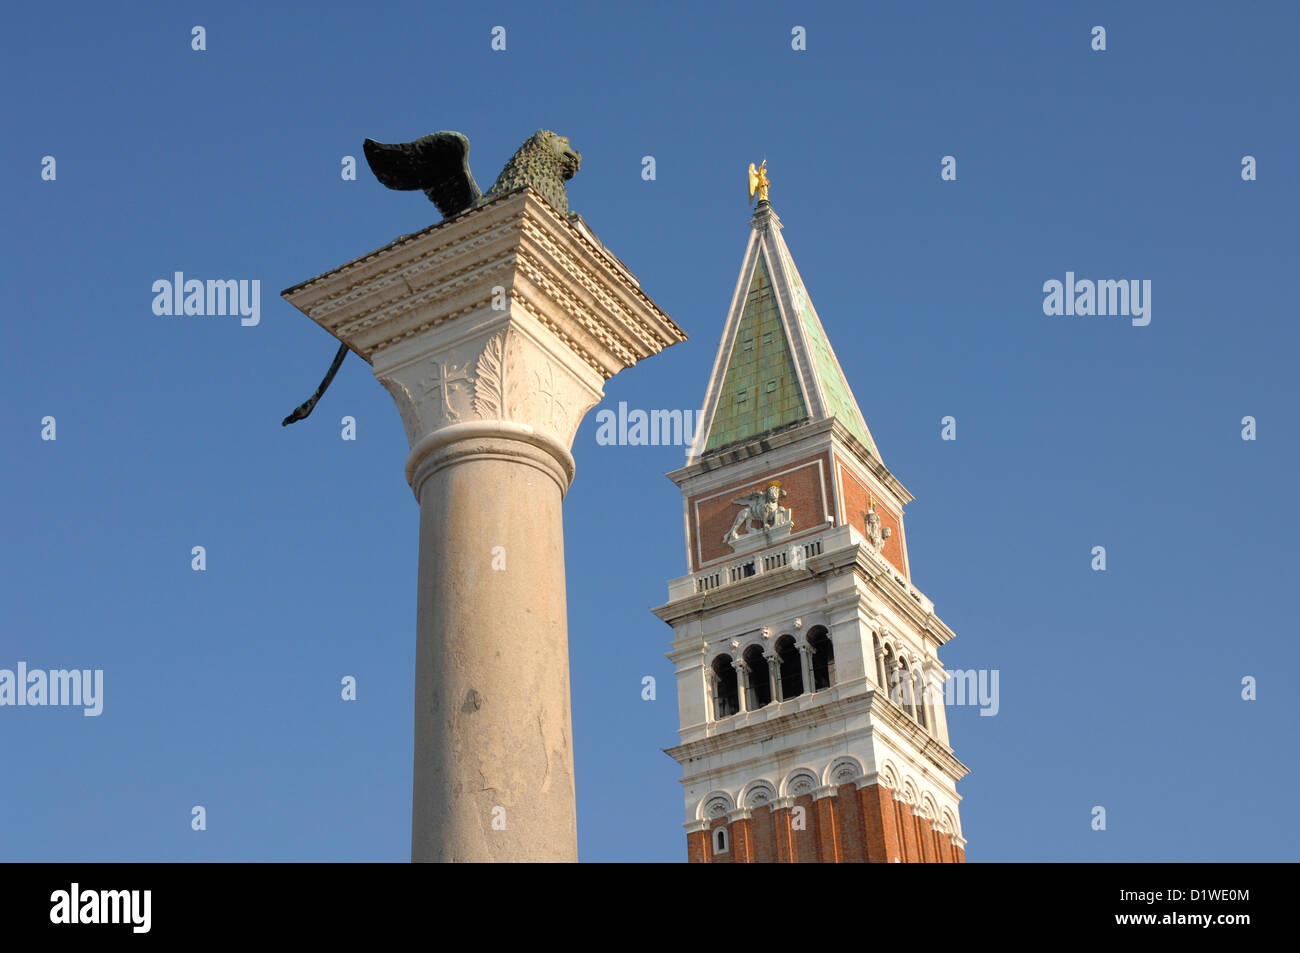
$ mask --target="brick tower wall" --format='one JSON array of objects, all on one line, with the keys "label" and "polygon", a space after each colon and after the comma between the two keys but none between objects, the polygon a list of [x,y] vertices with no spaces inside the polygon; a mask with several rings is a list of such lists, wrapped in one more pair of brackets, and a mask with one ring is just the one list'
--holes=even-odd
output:
[{"label": "brick tower wall", "polygon": [[[756,807],[748,818],[714,820],[708,830],[687,834],[688,863],[849,863],[874,862],[965,863],[964,851],[929,821],[914,812],[912,806],[894,797],[893,790],[874,783],[859,789],[851,782],[839,786],[832,796],[816,798],[809,794],[795,798],[793,808]],[[714,856],[713,831],[722,825],[728,828],[730,850]],[[802,830],[797,828],[798,808],[802,808]]]}]

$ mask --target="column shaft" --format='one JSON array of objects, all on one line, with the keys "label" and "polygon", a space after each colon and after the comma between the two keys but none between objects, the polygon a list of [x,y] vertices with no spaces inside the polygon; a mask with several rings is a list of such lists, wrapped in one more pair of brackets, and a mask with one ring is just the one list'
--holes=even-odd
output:
[{"label": "column shaft", "polygon": [[415,700],[415,745],[412,859],[416,861],[573,861],[577,858],[560,486],[552,457],[521,441],[488,437],[461,441],[426,458],[415,477],[421,509]]}]

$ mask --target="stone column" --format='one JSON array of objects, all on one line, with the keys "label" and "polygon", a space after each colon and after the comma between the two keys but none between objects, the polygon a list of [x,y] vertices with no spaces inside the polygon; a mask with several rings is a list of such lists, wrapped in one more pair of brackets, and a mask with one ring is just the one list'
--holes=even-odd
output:
[{"label": "stone column", "polygon": [[732,666],[736,673],[737,679],[738,713],[743,714],[749,712],[748,685],[749,668],[747,664],[739,654],[732,660]]},{"label": "stone column", "polygon": [[414,234],[285,292],[287,299],[367,361],[398,406],[410,446],[405,473],[420,508],[415,677],[415,740],[412,855],[414,861],[572,861],[577,859],[561,502],[576,472],[570,449],[582,416],[602,398],[604,380],[686,336],[641,290],[636,280],[577,218],[565,218],[527,187]]},{"label": "stone column", "polygon": [[770,696],[773,702],[778,703],[784,700],[782,696],[779,663],[779,659],[775,652],[764,653],[764,658],[768,664]]},{"label": "stone column", "polygon": [[815,690],[812,663],[812,648],[804,640],[796,644],[800,655],[802,673],[804,685],[804,692],[810,694]]}]

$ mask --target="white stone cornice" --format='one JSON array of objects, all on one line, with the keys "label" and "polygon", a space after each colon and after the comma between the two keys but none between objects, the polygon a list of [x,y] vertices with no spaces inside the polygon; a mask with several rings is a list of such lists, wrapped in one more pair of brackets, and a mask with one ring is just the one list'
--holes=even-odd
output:
[{"label": "white stone cornice", "polygon": [[533,315],[603,379],[685,337],[685,333],[646,296],[628,269],[590,236],[590,231],[563,217],[533,190],[526,186],[455,217],[415,233],[282,292],[285,298],[372,364],[377,353],[415,335],[490,307],[492,287],[505,288],[513,305]]},{"label": "white stone cornice", "polygon": [[[685,617],[763,600],[788,588],[806,584],[811,576],[819,577],[854,572],[868,584],[874,595],[918,632],[924,632],[940,646],[955,637],[955,633],[933,613],[933,606],[920,590],[908,583],[894,567],[873,551],[860,534],[850,526],[840,526],[801,541],[820,541],[823,546],[822,554],[806,558],[804,569],[797,570],[789,566],[763,572],[703,591],[681,595],[680,580],[670,582],[670,594],[679,593],[678,598],[650,610],[670,625]],[[708,569],[682,579],[688,581],[716,570]],[[857,596],[851,593],[846,596],[846,604],[856,605]]]},{"label": "white stone cornice", "polygon": [[872,695],[871,712],[903,739],[907,740],[923,757],[936,767],[955,784],[959,780],[968,774],[970,769],[957,759],[950,749],[937,740],[910,718],[902,708],[889,700],[884,691],[874,691]]},{"label": "white stone cornice", "polygon": [[729,824],[741,820],[748,820],[752,818],[752,810],[747,807],[738,807],[726,813],[726,819]]},{"label": "white stone cornice", "polygon": [[718,729],[715,734],[666,749],[665,753],[680,763],[741,748],[767,738],[788,735],[801,729],[833,722],[873,710],[872,692],[867,691],[843,697],[833,697],[819,704],[733,727],[717,722],[711,723],[710,727]]},{"label": "white stone cornice", "polygon": [[790,445],[804,442],[843,451],[842,457],[851,460],[868,473],[889,493],[893,495],[899,510],[914,500],[913,496],[882,462],[872,455],[837,417],[818,421],[804,420],[775,431],[769,431],[750,440],[733,444],[698,457],[692,457],[686,466],[667,473],[668,478],[680,487],[690,483],[693,493],[730,481],[738,463],[756,457],[770,459],[774,451]]},{"label": "white stone cornice", "polygon": [[825,798],[838,796],[838,788],[833,785],[823,785],[813,790],[812,795],[814,801]]}]

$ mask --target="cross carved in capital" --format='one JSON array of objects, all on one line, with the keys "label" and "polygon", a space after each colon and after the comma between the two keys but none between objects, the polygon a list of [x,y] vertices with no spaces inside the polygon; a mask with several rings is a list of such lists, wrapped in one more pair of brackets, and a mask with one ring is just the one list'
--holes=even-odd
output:
[{"label": "cross carved in capital", "polygon": [[449,421],[459,421],[459,414],[450,404],[451,392],[457,385],[468,382],[470,378],[466,371],[469,363],[463,363],[458,366],[451,361],[443,362],[433,359],[434,374],[423,382],[425,397],[436,390],[440,392],[443,408]]}]

